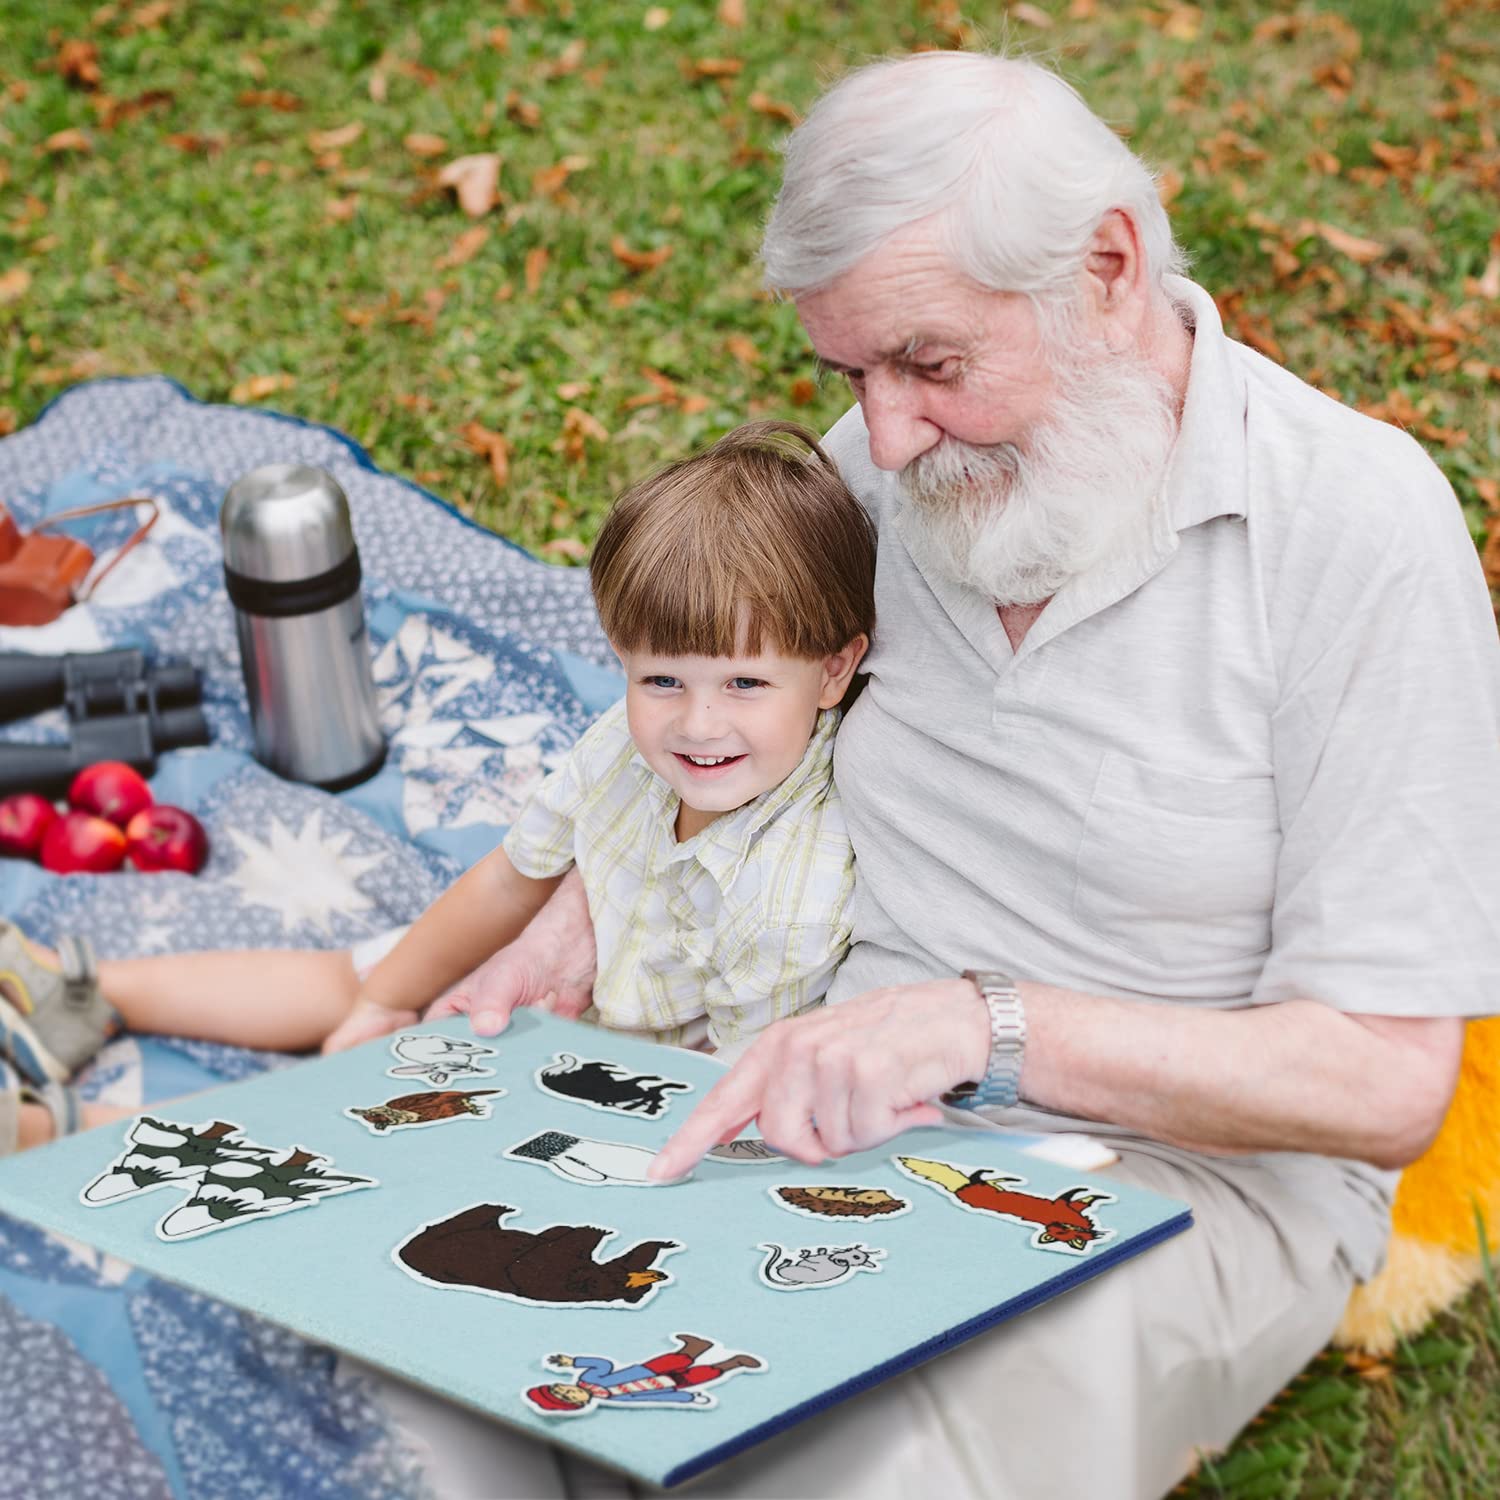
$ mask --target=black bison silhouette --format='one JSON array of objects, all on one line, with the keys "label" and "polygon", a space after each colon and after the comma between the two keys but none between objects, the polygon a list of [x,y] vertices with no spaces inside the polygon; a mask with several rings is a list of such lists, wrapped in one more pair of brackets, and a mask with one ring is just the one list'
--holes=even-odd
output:
[{"label": "black bison silhouette", "polygon": [[693,1084],[670,1080],[654,1074],[632,1074],[620,1064],[597,1060],[583,1061],[570,1054],[560,1052],[553,1063],[539,1070],[536,1081],[544,1090],[604,1111],[657,1117],[668,1108],[670,1093],[692,1091]]},{"label": "black bison silhouette", "polygon": [[469,1288],[536,1303],[593,1304],[616,1302],[635,1305],[645,1300],[668,1274],[652,1265],[657,1256],[680,1247],[669,1240],[642,1241],[608,1262],[595,1261],[594,1252],[615,1230],[597,1226],[556,1225],[534,1232],[503,1227],[502,1221],[518,1210],[505,1204],[477,1204],[436,1223],[425,1226],[396,1249],[397,1260],[422,1279],[445,1285]]}]

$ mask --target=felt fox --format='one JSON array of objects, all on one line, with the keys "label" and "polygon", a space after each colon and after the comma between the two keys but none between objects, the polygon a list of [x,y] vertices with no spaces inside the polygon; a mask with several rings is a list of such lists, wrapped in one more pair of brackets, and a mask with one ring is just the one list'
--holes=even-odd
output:
[{"label": "felt fox", "polygon": [[1021,1192],[1009,1185],[1025,1182],[1023,1178],[997,1175],[984,1167],[966,1174],[946,1163],[911,1157],[898,1157],[897,1162],[906,1172],[952,1194],[967,1207],[1038,1227],[1034,1242],[1038,1246],[1054,1245],[1080,1252],[1107,1235],[1087,1212],[1095,1203],[1112,1201],[1113,1195],[1076,1186],[1053,1198]]}]

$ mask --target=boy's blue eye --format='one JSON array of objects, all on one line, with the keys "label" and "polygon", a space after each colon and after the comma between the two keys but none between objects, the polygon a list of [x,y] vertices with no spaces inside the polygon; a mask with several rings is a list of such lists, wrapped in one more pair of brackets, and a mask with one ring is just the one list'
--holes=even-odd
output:
[{"label": "boy's blue eye", "polygon": [[735,677],[730,684],[737,689],[748,690],[764,685],[763,680],[750,677]]},{"label": "boy's blue eye", "polygon": [[646,684],[657,687],[668,688],[673,688],[679,685],[678,679],[670,675],[656,674],[645,678]]}]

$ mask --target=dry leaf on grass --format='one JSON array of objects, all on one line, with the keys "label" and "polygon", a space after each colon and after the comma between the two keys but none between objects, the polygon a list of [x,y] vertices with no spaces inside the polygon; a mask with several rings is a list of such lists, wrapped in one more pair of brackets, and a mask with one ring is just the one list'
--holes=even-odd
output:
[{"label": "dry leaf on grass", "polygon": [[503,434],[486,428],[476,421],[472,420],[459,429],[459,434],[470,448],[487,459],[496,486],[503,489],[508,484],[509,474],[510,444]]},{"label": "dry leaf on grass", "polygon": [[0,305],[16,301],[25,294],[31,283],[32,278],[29,269],[17,266],[0,274]]},{"label": "dry leaf on grass", "polygon": [[296,383],[295,377],[285,372],[252,376],[235,384],[230,391],[230,400],[237,403],[261,400],[277,392],[293,388]]},{"label": "dry leaf on grass", "polygon": [[8,407],[0,407],[0,437],[7,436],[16,431],[18,421],[15,409]]},{"label": "dry leaf on grass", "polygon": [[790,104],[773,98],[760,91],[754,91],[749,96],[747,102],[750,109],[762,115],[780,119],[789,125],[795,127],[801,123],[802,116],[798,110]]},{"label": "dry leaf on grass", "polygon": [[277,112],[288,113],[299,111],[303,107],[301,99],[296,95],[284,89],[257,89],[243,91],[237,97],[237,102],[240,106],[250,108],[269,108]]},{"label": "dry leaf on grass", "polygon": [[588,556],[587,548],[574,537],[559,537],[542,544],[539,549],[543,554],[567,557],[580,562]]},{"label": "dry leaf on grass", "polygon": [[718,20],[727,27],[739,28],[744,26],[746,19],[746,9],[745,0],[720,0],[718,11]]},{"label": "dry leaf on grass", "polygon": [[485,225],[475,225],[458,236],[448,250],[435,262],[436,268],[443,269],[460,266],[472,260],[488,239],[490,231]]},{"label": "dry leaf on grass", "polygon": [[412,132],[403,137],[403,145],[408,152],[420,158],[432,158],[443,154],[449,149],[446,139],[436,134],[421,132]]},{"label": "dry leaf on grass", "polygon": [[69,152],[88,153],[93,149],[90,139],[82,130],[75,128],[67,128],[54,133],[46,138],[42,144],[43,150],[49,153],[56,154]]},{"label": "dry leaf on grass", "polygon": [[811,378],[803,377],[793,381],[789,389],[789,398],[794,406],[804,406],[811,403],[816,398],[817,390],[816,384]]},{"label": "dry leaf on grass", "polygon": [[759,364],[761,357],[758,349],[752,340],[744,334],[736,333],[730,335],[725,342],[725,349],[731,356],[744,365],[751,366]]},{"label": "dry leaf on grass", "polygon": [[98,49],[96,44],[76,39],[65,39],[60,43],[56,57],[42,66],[51,69],[55,69],[67,83],[88,90],[98,89],[102,80],[102,75],[98,62]]},{"label": "dry leaf on grass", "polygon": [[549,251],[544,247],[533,247],[526,255],[524,265],[524,281],[528,294],[534,295],[539,289],[549,261]]},{"label": "dry leaf on grass", "polygon": [[1336,250],[1360,264],[1367,264],[1382,257],[1386,252],[1386,246],[1378,242],[1360,237],[1325,222],[1316,222],[1309,227]]},{"label": "dry leaf on grass", "polygon": [[453,189],[463,213],[472,218],[482,218],[498,202],[498,187],[501,159],[497,153],[481,153],[461,157],[447,163],[438,173],[437,181],[440,186]]},{"label": "dry leaf on grass", "polygon": [[540,169],[532,174],[532,191],[540,197],[555,197],[559,195],[571,175],[590,166],[590,159],[585,156],[574,154],[565,157],[553,166]]},{"label": "dry leaf on grass", "polygon": [[307,137],[307,145],[315,152],[322,153],[339,150],[353,143],[363,134],[364,126],[362,122],[352,121],[345,125],[325,130],[311,131]]},{"label": "dry leaf on grass", "polygon": [[540,107],[532,102],[523,98],[517,91],[512,90],[506,95],[505,106],[507,116],[512,122],[528,129],[536,129],[540,126],[542,117]]},{"label": "dry leaf on grass", "polygon": [[697,79],[723,79],[735,77],[742,72],[745,63],[741,59],[725,57],[705,57],[691,60],[683,60],[682,66],[689,77]]},{"label": "dry leaf on grass", "polygon": [[336,222],[350,222],[358,209],[358,195],[350,195],[345,197],[332,199],[325,203],[324,211],[327,218]]},{"label": "dry leaf on grass", "polygon": [[560,451],[573,463],[582,465],[586,458],[586,445],[589,440],[604,442],[610,437],[608,431],[596,418],[577,406],[568,408],[565,414],[562,434],[553,445],[555,451]]},{"label": "dry leaf on grass", "polygon": [[668,24],[671,18],[671,11],[663,7],[650,7],[645,12],[642,20],[643,28],[650,33],[660,30]]},{"label": "dry leaf on grass", "polygon": [[610,243],[611,252],[622,265],[632,272],[641,273],[658,268],[672,256],[674,246],[668,244],[651,251],[637,251],[630,246],[621,235],[614,235]]},{"label": "dry leaf on grass", "polygon": [[1009,5],[1007,13],[1011,17],[1040,29],[1050,29],[1053,24],[1053,18],[1045,11],[1025,0]]}]

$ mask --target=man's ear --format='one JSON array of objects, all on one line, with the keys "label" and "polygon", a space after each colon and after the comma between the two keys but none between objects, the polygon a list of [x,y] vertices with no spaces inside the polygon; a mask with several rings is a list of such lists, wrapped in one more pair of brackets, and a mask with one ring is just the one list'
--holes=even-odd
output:
[{"label": "man's ear", "polygon": [[824,680],[818,703],[820,709],[832,708],[842,701],[851,679],[868,648],[869,640],[865,634],[859,634],[838,652],[826,658],[823,663]]},{"label": "man's ear", "polygon": [[1139,331],[1149,305],[1145,259],[1137,226],[1130,214],[1115,208],[1104,215],[1086,252],[1083,270],[1085,293],[1111,346],[1122,347]]}]

